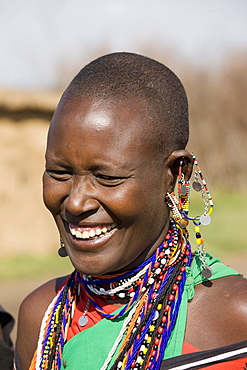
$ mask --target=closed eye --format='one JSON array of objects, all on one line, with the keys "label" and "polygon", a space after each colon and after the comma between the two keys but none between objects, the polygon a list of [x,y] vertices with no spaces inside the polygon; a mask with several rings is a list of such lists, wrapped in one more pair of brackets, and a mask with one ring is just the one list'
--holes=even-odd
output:
[{"label": "closed eye", "polygon": [[52,170],[46,169],[46,173],[51,177],[59,181],[65,181],[71,178],[72,174],[70,172],[61,170]]},{"label": "closed eye", "polygon": [[101,174],[96,174],[95,177],[100,184],[107,186],[115,186],[119,185],[125,181],[126,177],[117,176],[113,176]]}]

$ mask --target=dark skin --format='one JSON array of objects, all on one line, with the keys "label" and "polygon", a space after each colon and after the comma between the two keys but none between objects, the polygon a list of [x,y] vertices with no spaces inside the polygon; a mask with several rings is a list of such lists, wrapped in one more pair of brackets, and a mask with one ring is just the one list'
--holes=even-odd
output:
[{"label": "dark skin", "polygon": [[[110,103],[75,98],[59,105],[51,125],[46,156],[46,171],[44,175],[44,202],[53,215],[72,263],[79,271],[88,274],[101,274],[126,270],[137,266],[150,256],[165,237],[168,227],[169,213],[164,200],[166,193],[173,189],[177,174],[177,164],[182,158],[184,162],[183,172],[187,181],[191,175],[192,161],[190,154],[185,149],[173,151],[166,160],[161,161],[154,148],[155,132],[151,128],[147,136],[147,131],[150,124],[140,101],[134,100],[126,102]],[[247,336],[247,280],[238,276],[232,276],[215,280],[208,286],[203,284],[196,286],[194,299],[189,304],[185,340],[200,350],[210,349],[245,340]],[[19,316],[17,344],[16,348],[20,358],[23,370],[28,369],[37,344],[41,321],[48,306],[65,277],[48,282],[29,295],[21,305]],[[104,226],[110,226],[111,230],[99,241],[90,241],[86,239],[73,237],[71,230],[83,232],[97,229]],[[118,304],[125,304],[119,299]]]}]

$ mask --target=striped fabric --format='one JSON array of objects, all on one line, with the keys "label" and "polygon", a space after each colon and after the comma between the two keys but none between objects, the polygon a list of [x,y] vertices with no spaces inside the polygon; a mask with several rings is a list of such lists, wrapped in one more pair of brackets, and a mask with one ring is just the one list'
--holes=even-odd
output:
[{"label": "striped fabric", "polygon": [[162,361],[161,370],[187,370],[185,369],[194,370],[202,369],[217,370],[247,370],[247,340],[242,342],[241,342],[219,348],[211,350],[203,351],[175,357],[167,360]]}]

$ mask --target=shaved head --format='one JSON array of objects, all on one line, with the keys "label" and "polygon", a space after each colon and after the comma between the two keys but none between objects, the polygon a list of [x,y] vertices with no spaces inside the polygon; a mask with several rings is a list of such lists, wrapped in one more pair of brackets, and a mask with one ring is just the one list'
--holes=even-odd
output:
[{"label": "shaved head", "polygon": [[138,99],[142,102],[141,109],[145,109],[144,113],[146,118],[143,129],[147,132],[152,132],[156,138],[155,142],[156,148],[163,157],[168,155],[173,151],[179,149],[184,149],[188,141],[189,134],[188,115],[188,106],[186,94],[182,84],[176,75],[168,68],[162,64],[152,59],[133,53],[120,52],[118,53],[108,54],[93,61],[84,67],[76,76],[63,94],[62,100],[80,96],[84,99],[88,98],[116,103],[125,100]]}]

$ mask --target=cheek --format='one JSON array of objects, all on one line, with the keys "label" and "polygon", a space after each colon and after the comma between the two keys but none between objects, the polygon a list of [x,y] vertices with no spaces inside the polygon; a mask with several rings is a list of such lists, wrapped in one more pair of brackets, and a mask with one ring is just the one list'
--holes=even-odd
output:
[{"label": "cheek", "polygon": [[43,180],[43,200],[45,205],[50,212],[54,215],[58,214],[60,211],[60,206],[66,196],[66,186],[63,185],[66,183],[59,183],[56,181],[52,179],[47,177],[47,175],[44,175]]},{"label": "cheek", "polygon": [[158,217],[164,218],[166,212],[166,208],[163,196],[163,192],[156,192],[153,187],[148,188],[146,187],[143,189],[141,186],[133,187],[126,189],[120,191],[108,198],[107,204],[109,205],[109,209],[113,211],[118,218],[126,223],[130,224],[134,221],[139,221],[143,223],[147,223],[151,222]]}]

